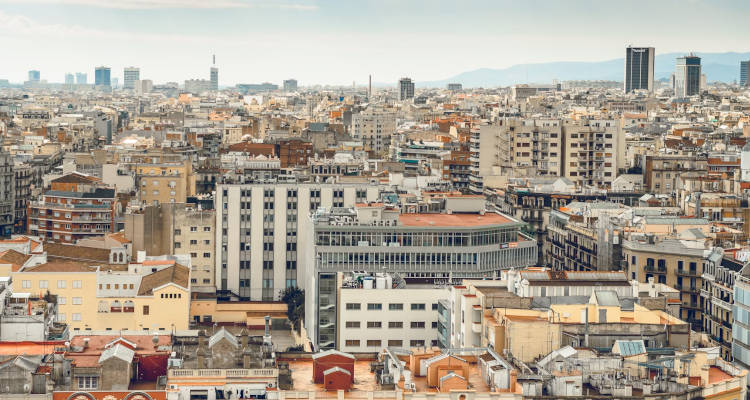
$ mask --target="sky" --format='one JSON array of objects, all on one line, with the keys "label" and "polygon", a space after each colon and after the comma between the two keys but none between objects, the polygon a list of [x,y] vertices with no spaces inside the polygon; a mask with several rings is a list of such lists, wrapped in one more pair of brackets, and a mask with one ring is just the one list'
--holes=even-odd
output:
[{"label": "sky", "polygon": [[656,53],[750,51],[750,0],[598,0],[163,0],[0,0],[0,78],[22,83],[30,69],[40,69],[42,79],[62,83],[65,72],[87,72],[91,83],[96,65],[111,66],[113,76],[121,80],[124,66],[140,66],[141,77],[158,83],[196,78],[208,79],[211,56],[215,53],[221,86],[269,81],[280,84],[283,79],[296,78],[300,85],[330,84],[337,85],[366,84],[369,73],[375,82],[394,82],[406,75],[417,81],[439,80],[477,68],[504,68],[517,64],[557,61],[597,61],[621,58],[627,45],[656,47]]}]

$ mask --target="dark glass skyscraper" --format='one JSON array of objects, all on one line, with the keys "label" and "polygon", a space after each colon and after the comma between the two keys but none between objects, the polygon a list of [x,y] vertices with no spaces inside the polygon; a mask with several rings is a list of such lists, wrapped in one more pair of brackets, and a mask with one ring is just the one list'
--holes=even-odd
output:
[{"label": "dark glass skyscraper", "polygon": [[627,93],[637,90],[644,90],[653,91],[654,77],[654,71],[655,49],[652,47],[626,47],[624,87],[624,91]]},{"label": "dark glass skyscraper", "polygon": [[748,82],[748,78],[750,75],[750,61],[741,61],[740,64],[740,85],[741,87],[750,86],[750,82]]},{"label": "dark glass skyscraper", "polygon": [[674,87],[675,95],[679,97],[687,97],[699,94],[701,89],[701,58],[691,54],[690,56],[680,57],[676,59],[676,65],[674,79]]},{"label": "dark glass skyscraper", "polygon": [[95,86],[111,86],[110,72],[111,72],[110,68],[102,66],[95,69]]}]

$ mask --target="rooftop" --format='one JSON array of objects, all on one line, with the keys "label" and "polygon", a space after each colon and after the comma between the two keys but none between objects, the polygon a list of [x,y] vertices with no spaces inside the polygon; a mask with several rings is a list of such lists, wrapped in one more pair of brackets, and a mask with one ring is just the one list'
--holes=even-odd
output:
[{"label": "rooftop", "polygon": [[514,223],[515,221],[505,216],[494,213],[486,213],[485,215],[471,214],[428,214],[399,214],[399,221],[401,225],[411,227],[427,227],[431,226],[444,227],[472,227],[496,225]]}]

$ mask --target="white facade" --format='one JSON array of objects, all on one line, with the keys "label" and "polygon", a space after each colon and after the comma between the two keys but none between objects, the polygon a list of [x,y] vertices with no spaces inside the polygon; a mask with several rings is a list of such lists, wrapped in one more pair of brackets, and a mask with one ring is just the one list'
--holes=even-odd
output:
[{"label": "white facade", "polygon": [[339,302],[338,341],[340,350],[346,352],[378,352],[387,347],[407,348],[414,347],[437,346],[438,301],[448,298],[450,289],[430,287],[396,289],[386,288],[378,289],[376,284],[374,289],[354,288],[341,288]]},{"label": "white facade", "polygon": [[302,275],[298,276],[298,265],[302,265],[297,251],[298,237],[300,232],[312,232],[310,213],[320,207],[352,207],[356,203],[378,201],[379,187],[367,184],[270,184],[218,185],[216,193],[217,225],[216,234],[216,290],[226,290],[252,300],[277,300],[281,290],[289,286],[301,285]]}]

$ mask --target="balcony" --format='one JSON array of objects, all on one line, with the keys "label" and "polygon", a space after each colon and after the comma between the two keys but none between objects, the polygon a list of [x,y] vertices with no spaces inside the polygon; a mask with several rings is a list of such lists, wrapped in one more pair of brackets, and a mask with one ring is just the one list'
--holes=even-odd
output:
[{"label": "balcony", "polygon": [[687,276],[694,277],[699,277],[702,275],[698,273],[697,270],[677,269],[677,275]]},{"label": "balcony", "polygon": [[666,267],[658,267],[651,265],[647,265],[644,267],[644,271],[651,273],[658,274],[666,274]]}]

